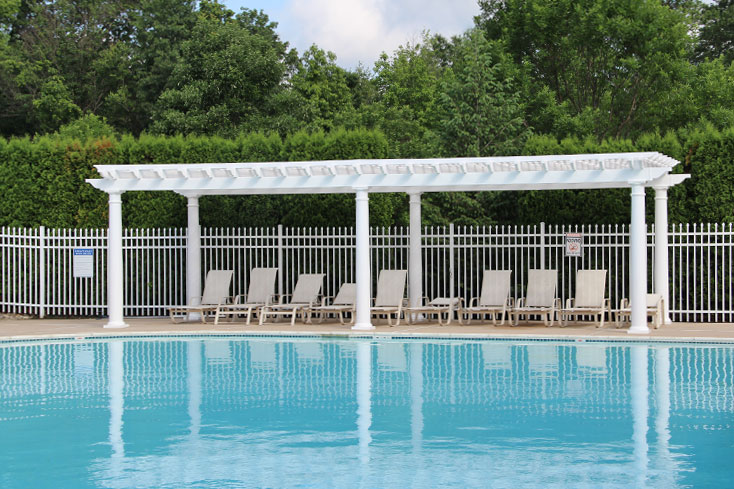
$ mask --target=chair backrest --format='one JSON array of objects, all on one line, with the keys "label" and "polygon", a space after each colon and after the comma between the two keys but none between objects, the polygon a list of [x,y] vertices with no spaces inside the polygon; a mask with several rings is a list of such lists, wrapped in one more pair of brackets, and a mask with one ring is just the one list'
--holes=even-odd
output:
[{"label": "chair backrest", "polygon": [[252,268],[250,275],[250,279],[246,301],[251,304],[265,304],[275,292],[275,281],[278,269],[276,268]]},{"label": "chair backrest", "polygon": [[575,307],[603,307],[605,296],[606,276],[607,270],[577,270],[576,283]]},{"label": "chair backrest", "polygon": [[481,294],[479,301],[479,306],[501,306],[507,303],[510,294],[511,278],[512,270],[484,270]]},{"label": "chair backrest", "polygon": [[653,309],[657,308],[658,304],[662,299],[662,297],[660,294],[656,294],[648,293],[650,294],[646,294],[646,305],[647,309]]},{"label": "chair backrest", "polygon": [[334,305],[354,305],[356,301],[356,283],[344,283],[340,288],[337,294],[332,303]]},{"label": "chair backrest", "polygon": [[323,282],[325,274],[300,274],[291,297],[290,304],[311,304],[317,301]]},{"label": "chair backrest", "polygon": [[233,274],[233,270],[210,270],[207,274],[204,289],[201,300],[201,305],[217,305],[224,299],[230,295],[230,288]]},{"label": "chair backrest", "polygon": [[556,297],[557,275],[557,270],[550,270],[530,269],[528,272],[528,283],[525,300],[525,305],[531,307],[552,307]]},{"label": "chair backrest", "polygon": [[379,275],[375,302],[375,306],[382,307],[396,307],[401,305],[404,297],[407,277],[407,271],[403,270],[382,270]]}]

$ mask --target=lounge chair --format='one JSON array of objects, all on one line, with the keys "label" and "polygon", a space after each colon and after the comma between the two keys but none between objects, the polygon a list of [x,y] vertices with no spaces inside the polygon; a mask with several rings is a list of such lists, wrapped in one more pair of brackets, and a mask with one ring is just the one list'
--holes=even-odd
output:
[{"label": "lounge chair", "polygon": [[[646,313],[648,317],[652,317],[655,329],[659,329],[664,320],[663,317],[663,297],[659,294],[646,294]],[[628,298],[623,298],[620,302],[620,307],[616,314],[616,324],[617,328],[622,327],[622,319],[631,317],[631,307]]]},{"label": "lounge chair", "polygon": [[450,325],[455,312],[457,312],[459,322],[462,323],[463,299],[459,298],[437,297],[430,301],[423,297],[424,305],[416,307],[410,307],[403,309],[408,323],[413,322],[412,315],[426,314],[427,316],[436,315],[439,325]]},{"label": "lounge chair", "polygon": [[470,324],[472,314],[478,314],[483,320],[487,314],[491,315],[492,322],[495,326],[498,314],[500,319],[500,325],[504,324],[506,314],[512,305],[510,296],[511,278],[512,270],[485,270],[483,276],[482,288],[480,297],[475,297],[471,299],[469,306],[463,310],[466,324]]},{"label": "lounge chair", "polygon": [[224,304],[217,308],[215,314],[215,324],[218,324],[220,318],[228,315],[232,317],[242,315],[246,315],[246,325],[250,324],[252,316],[259,313],[261,308],[273,301],[276,277],[278,270],[277,268],[252,268],[250,275],[248,291],[247,295],[239,295],[235,297],[234,303],[230,304]]},{"label": "lounge chair", "polygon": [[576,317],[584,315],[598,316],[598,322],[597,327],[601,329],[604,325],[604,315],[609,309],[609,301],[605,298],[606,292],[605,288],[607,270],[578,270],[576,277],[576,293],[575,298],[568,298],[565,307],[561,312],[560,325],[565,327],[565,321],[572,317]]},{"label": "lounge chair", "polygon": [[[404,298],[407,276],[407,271],[403,270],[382,270],[379,275],[377,287],[377,292],[373,307],[371,309],[371,315],[386,315],[389,326],[395,326],[399,325],[401,316],[403,314]],[[396,317],[396,322],[392,325],[392,317],[393,313]]]},{"label": "lounge chair", "polygon": [[288,303],[268,304],[262,307],[259,320],[260,325],[264,324],[269,316],[291,316],[291,327],[295,324],[296,316],[300,313],[305,322],[307,312],[310,308],[318,303],[318,301],[325,274],[301,274],[298,278],[296,285]]},{"label": "lounge chair", "polygon": [[528,271],[528,279],[527,292],[525,297],[519,299],[516,304],[511,310],[512,324],[516,326],[520,316],[539,315],[543,317],[544,324],[547,326],[552,326],[554,321],[554,316],[560,309],[560,300],[556,298],[557,276],[557,270],[546,270],[532,269]]},{"label": "lounge chair", "polygon": [[[193,298],[193,302],[198,302],[198,304],[177,306],[169,307],[169,312],[171,319],[174,323],[183,321],[186,315],[190,313],[200,313],[202,322],[206,324],[206,317],[207,313],[215,312],[219,306],[231,301],[230,290],[233,274],[233,270],[210,270],[207,274],[203,293],[201,297]],[[183,316],[177,321],[177,316]]]},{"label": "lounge chair", "polygon": [[318,313],[319,319],[319,323],[323,322],[324,317],[328,314],[334,314],[338,315],[340,324],[344,324],[344,313],[351,313],[350,324],[354,322],[355,312],[356,284],[352,283],[345,283],[340,288],[337,294],[333,299],[330,304],[327,304],[327,297],[322,298],[321,304],[310,307],[307,313],[307,322],[310,322],[313,315]]}]

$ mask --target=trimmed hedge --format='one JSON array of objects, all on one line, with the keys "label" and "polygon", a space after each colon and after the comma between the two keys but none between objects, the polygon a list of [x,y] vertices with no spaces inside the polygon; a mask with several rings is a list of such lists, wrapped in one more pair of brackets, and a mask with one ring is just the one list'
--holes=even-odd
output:
[{"label": "trimmed hedge", "polygon": [[[107,196],[83,181],[98,176],[94,166],[100,164],[293,161],[394,157],[383,134],[372,130],[336,130],[327,134],[299,132],[283,139],[277,135],[247,134],[234,139],[207,137],[124,136],[118,139],[104,137],[86,142],[57,136],[0,140],[0,226],[105,227],[107,223]],[[672,222],[717,222],[734,220],[734,128],[723,131],[705,128],[696,131],[646,135],[635,141],[558,140],[538,135],[529,138],[522,153],[527,155],[643,151],[659,151],[682,161],[675,171],[691,173],[693,177],[670,192],[670,216]],[[442,224],[459,219],[462,224],[521,223],[629,223],[629,190],[614,190],[550,191],[426,195],[425,225]],[[290,226],[352,226],[354,217],[354,196],[333,194],[294,196],[210,196],[201,199],[201,217],[203,226],[270,226],[281,223]],[[185,198],[171,192],[129,192],[123,195],[124,226],[137,227],[186,226]],[[372,225],[406,225],[408,218],[407,196],[400,194],[374,194],[370,200]],[[648,213],[652,215],[654,192],[648,191]]]}]

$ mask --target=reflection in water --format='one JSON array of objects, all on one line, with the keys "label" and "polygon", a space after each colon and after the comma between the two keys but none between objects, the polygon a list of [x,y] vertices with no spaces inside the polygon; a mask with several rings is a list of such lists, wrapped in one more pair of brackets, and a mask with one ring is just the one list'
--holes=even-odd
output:
[{"label": "reflection in water", "polygon": [[[300,484],[318,487],[434,487],[438,486],[495,487],[675,487],[715,485],[734,476],[729,460],[734,454],[729,435],[734,419],[734,348],[584,344],[482,342],[317,341],[262,338],[249,340],[128,341],[0,346],[0,488],[45,487],[53,480],[58,487],[221,487],[230,483],[255,487],[289,487]],[[39,469],[38,460],[50,461]]]}]

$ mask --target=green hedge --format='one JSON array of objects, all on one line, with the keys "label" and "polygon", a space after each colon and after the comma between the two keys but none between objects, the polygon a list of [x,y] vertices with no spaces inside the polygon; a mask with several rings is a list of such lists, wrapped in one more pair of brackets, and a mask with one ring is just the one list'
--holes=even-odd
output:
[{"label": "green hedge", "polygon": [[[296,161],[393,157],[386,139],[378,130],[337,130],[329,133],[297,133],[283,139],[277,135],[249,134],[233,139],[206,137],[125,136],[118,139],[105,137],[85,142],[59,136],[0,140],[0,225],[26,227],[42,225],[50,227],[105,227],[107,222],[107,196],[83,181],[98,176],[94,165],[107,164],[262,161]],[[533,136],[526,143],[522,154],[568,154],[631,151],[659,151],[682,161],[674,171],[692,173],[692,178],[670,192],[670,215],[673,222],[718,222],[734,220],[734,128],[724,131],[705,128],[687,132],[645,135],[638,140],[595,141],[570,139],[560,141],[544,136]],[[510,223],[629,223],[629,190],[608,190],[435,194],[425,196],[424,224],[445,224],[450,221],[468,224]],[[201,199],[203,226],[270,226],[280,223],[290,226],[352,226],[354,217],[354,198],[350,195],[261,196],[212,196]],[[124,225],[132,227],[186,226],[186,209],[184,198],[171,192],[129,192],[123,195]],[[370,200],[372,225],[407,225],[407,196],[399,194],[375,194]],[[650,191],[648,213],[652,213],[654,192]]]}]

